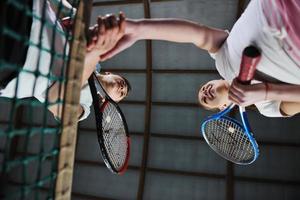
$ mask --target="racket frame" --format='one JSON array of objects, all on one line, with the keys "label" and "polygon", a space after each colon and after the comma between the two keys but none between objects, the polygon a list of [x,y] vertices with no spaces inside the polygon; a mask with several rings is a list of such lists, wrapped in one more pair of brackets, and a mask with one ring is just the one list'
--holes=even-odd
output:
[{"label": "racket frame", "polygon": [[[252,163],[256,160],[259,155],[259,150],[258,145],[256,141],[250,128],[247,115],[245,111],[245,107],[239,106],[239,111],[242,123],[235,119],[227,116],[225,115],[228,113],[236,106],[236,104],[232,104],[226,108],[218,113],[210,116],[204,120],[204,121],[201,126],[201,131],[202,135],[209,146],[217,153],[222,157],[236,164],[243,165],[247,165]],[[249,162],[238,162],[220,153],[218,149],[213,146],[215,145],[211,145],[208,138],[207,137],[205,131],[205,127],[208,122],[214,120],[218,120],[222,118],[228,120],[234,123],[242,129],[244,130],[244,133],[249,140],[252,146],[254,154],[253,159]]]},{"label": "racket frame", "polygon": [[[102,158],[103,158],[104,162],[107,167],[112,173],[121,175],[125,172],[128,166],[130,151],[130,138],[127,124],[123,113],[117,103],[113,100],[110,97],[106,92],[105,90],[97,78],[96,75],[97,72],[93,72],[91,76],[89,77],[88,82],[90,87],[91,93],[93,100],[93,105],[95,113],[96,124],[97,130],[97,136]],[[123,166],[118,170],[116,169],[110,159],[107,151],[105,147],[104,136],[103,138],[102,129],[102,120],[103,112],[108,103],[112,103],[118,111],[123,122],[127,140],[127,153],[125,161]],[[100,95],[103,100],[104,98],[104,103],[102,100],[102,104],[103,105],[99,106],[100,100]],[[104,97],[100,94],[99,89],[101,88],[105,96]]]}]

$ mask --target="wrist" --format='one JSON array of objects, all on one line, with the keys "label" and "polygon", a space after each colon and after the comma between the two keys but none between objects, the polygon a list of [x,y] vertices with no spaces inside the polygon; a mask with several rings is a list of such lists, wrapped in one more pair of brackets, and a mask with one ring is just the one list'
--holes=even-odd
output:
[{"label": "wrist", "polygon": [[142,26],[143,20],[136,20],[130,19],[126,19],[125,34],[131,35],[136,41],[139,40],[143,39],[143,35],[142,37],[143,31],[141,30]]}]

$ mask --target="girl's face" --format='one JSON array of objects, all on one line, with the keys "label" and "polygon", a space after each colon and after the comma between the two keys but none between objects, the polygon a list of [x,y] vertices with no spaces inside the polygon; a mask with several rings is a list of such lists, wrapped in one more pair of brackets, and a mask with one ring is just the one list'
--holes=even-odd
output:
[{"label": "girl's face", "polygon": [[209,109],[214,109],[216,108],[222,110],[232,103],[231,102],[228,98],[229,84],[227,81],[223,80],[213,80],[206,83],[206,84],[201,87],[198,93],[198,100],[201,105]]},{"label": "girl's face", "polygon": [[121,76],[107,72],[104,74],[97,75],[106,92],[114,101],[118,102],[120,101],[127,96],[128,91],[128,87],[125,81]]}]

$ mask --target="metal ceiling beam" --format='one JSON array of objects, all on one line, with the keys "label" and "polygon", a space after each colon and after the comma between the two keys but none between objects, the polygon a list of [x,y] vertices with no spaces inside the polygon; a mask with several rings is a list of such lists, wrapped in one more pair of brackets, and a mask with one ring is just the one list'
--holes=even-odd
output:
[{"label": "metal ceiling beam", "polygon": [[181,0],[149,0],[154,3],[157,2],[177,2]]},{"label": "metal ceiling beam", "polygon": [[[154,137],[166,139],[175,139],[186,140],[203,141],[204,143],[204,139],[201,137],[199,132],[199,136],[190,136],[186,134],[178,135],[167,133],[156,133],[150,132],[151,137]],[[258,142],[260,146],[282,147],[300,148],[300,144],[299,143],[283,142],[265,141],[259,140],[256,142]],[[90,133],[95,134],[93,133],[97,130],[90,128],[79,127],[80,130]],[[144,133],[136,132],[130,132],[130,135],[141,136],[143,136]]]},{"label": "metal ceiling beam", "polygon": [[[91,166],[99,167],[103,167],[107,168],[104,162],[93,161],[87,160],[75,159],[75,163],[86,165]],[[127,170],[131,170],[135,171],[140,170],[140,167],[138,166],[129,165],[127,169]]]},{"label": "metal ceiling beam", "polygon": [[107,72],[122,73],[135,73],[133,74],[140,73],[145,73],[146,75],[147,71],[146,69],[136,69],[130,68],[132,69],[107,69],[100,71],[103,72]]},{"label": "metal ceiling beam", "polygon": [[148,171],[167,174],[178,175],[183,176],[200,177],[210,178],[217,179],[225,179],[226,177],[225,175],[219,174],[210,173],[200,172],[194,172],[179,170],[172,170],[168,169],[156,168],[148,167]]},{"label": "metal ceiling beam", "polygon": [[234,200],[234,167],[233,163],[232,163],[228,161],[226,163],[226,200]]},{"label": "metal ceiling beam", "polygon": [[[178,102],[162,102],[154,101],[153,100],[152,105],[159,106],[166,106],[183,107],[199,107],[197,108],[201,107],[196,103],[192,103]],[[123,105],[121,104],[136,105],[145,105],[146,103],[146,101],[139,101],[125,100],[127,101],[123,101],[119,104]]]},{"label": "metal ceiling beam", "polygon": [[219,74],[217,70],[213,69],[153,69],[153,72],[156,73],[189,73],[196,74],[194,73],[205,74]]},{"label": "metal ceiling beam", "polygon": [[198,103],[194,103],[178,102],[160,102],[156,101],[152,103],[153,105],[158,106],[166,106],[181,107],[187,107],[200,108],[199,104]]},{"label": "metal ceiling beam", "polygon": [[142,101],[130,100],[126,100],[122,101],[118,104],[120,105],[124,104],[129,105],[146,105],[146,101]]},{"label": "metal ceiling beam", "polygon": [[[81,199],[90,200],[100,200],[98,199],[105,200],[116,200],[118,199],[109,198],[98,196],[84,194],[76,192],[72,192],[72,197],[83,198]],[[10,180],[9,183],[10,185],[15,186],[24,186],[24,184],[20,183],[19,183],[15,181]],[[50,189],[46,186],[44,186],[36,188],[36,190],[45,191],[49,192],[47,191]]]},{"label": "metal ceiling beam", "polygon": [[[217,70],[213,69],[152,69],[152,73],[161,73],[174,74],[172,73],[179,74],[186,74],[184,73],[191,74],[219,74]],[[106,71],[120,73],[147,73],[147,70],[145,69],[119,69],[115,68],[117,69],[109,69],[103,70],[104,72]]]},{"label": "metal ceiling beam", "polygon": [[118,5],[122,5],[137,4],[142,3],[142,0],[120,0],[116,1],[107,1],[93,2],[93,7],[111,6]]},{"label": "metal ceiling beam", "polygon": [[72,200],[75,196],[75,198],[78,198],[86,200],[116,200],[118,199],[103,197],[101,196],[89,195],[76,192],[72,192]]},{"label": "metal ceiling beam", "polygon": [[[137,197],[138,200],[142,200],[143,198],[145,185],[146,173],[148,158],[149,143],[150,137],[151,116],[152,96],[152,47],[152,43],[149,39],[146,42],[146,63],[147,77],[146,84],[147,88],[146,95],[146,102],[145,123],[144,133],[143,148],[143,153],[140,172],[139,180],[139,184],[138,188]],[[150,9],[150,2],[147,0],[143,0],[144,12],[145,19],[146,18],[151,18]]]},{"label": "metal ceiling beam", "polygon": [[238,19],[240,17],[244,10],[245,4],[245,0],[238,0],[237,10],[236,19]]},{"label": "metal ceiling beam", "polygon": [[[151,133],[151,136],[154,137],[164,138],[169,139],[167,138],[173,139],[188,140],[192,140],[205,141],[203,137],[200,137],[200,133],[199,136],[190,136],[183,134],[183,135],[165,134],[167,133],[160,134],[162,133]],[[300,144],[296,143],[280,142],[264,141],[258,140],[257,142],[260,146],[264,146],[281,147],[287,147],[296,148],[300,148]],[[135,134],[138,135],[140,134]]]},{"label": "metal ceiling beam", "polygon": [[[202,177],[216,179],[222,179],[226,180],[227,176],[226,174],[220,174],[201,172],[195,172],[180,170],[165,169],[161,168],[148,167],[147,170],[149,172],[154,172],[167,174],[183,176]],[[233,176],[233,180],[237,181],[253,183],[261,183],[279,185],[287,185],[300,186],[300,180],[284,180],[280,179],[264,178],[257,177],[239,176]],[[76,163],[81,164],[93,166],[106,168],[106,166],[104,163],[100,163],[95,161],[87,161],[76,159],[75,161]],[[131,170],[135,171],[140,170],[140,167],[136,166],[129,166],[128,169]]]},{"label": "metal ceiling beam", "polygon": [[[105,6],[124,5],[125,3],[125,5],[132,4],[139,4],[143,3],[143,0],[119,0],[117,1],[106,1],[94,2],[93,5],[94,7]],[[179,0],[151,0],[151,2],[166,2],[177,1]]]},{"label": "metal ceiling beam", "polygon": [[300,181],[298,180],[284,180],[280,179],[262,178],[251,177],[243,176],[236,176],[233,178],[237,181],[247,182],[260,183],[270,184],[279,185],[287,185],[296,186],[300,186]]}]

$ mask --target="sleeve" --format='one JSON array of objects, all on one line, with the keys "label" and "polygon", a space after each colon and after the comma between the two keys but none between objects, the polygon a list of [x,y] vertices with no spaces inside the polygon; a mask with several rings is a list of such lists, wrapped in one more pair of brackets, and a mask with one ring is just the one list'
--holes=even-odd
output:
[{"label": "sleeve", "polygon": [[218,72],[222,78],[228,81],[233,80],[237,75],[236,70],[232,65],[230,61],[230,59],[228,41],[226,40],[220,48],[216,53],[209,53],[211,57],[215,60],[215,65]]},{"label": "sleeve", "polygon": [[[218,51],[214,53],[212,53],[208,52],[211,58],[214,58],[212,59],[216,60],[216,57],[219,52],[221,52],[221,50],[223,46],[223,44]],[[225,30],[225,33],[226,31],[229,35],[230,34],[229,30]],[[227,39],[226,41],[223,43],[226,43]]]},{"label": "sleeve", "polygon": [[89,116],[90,112],[90,107],[92,104],[92,98],[88,84],[86,84],[81,91],[80,100],[80,105],[81,105],[83,109],[83,113],[81,117],[80,116],[79,121],[81,121],[85,119]]},{"label": "sleeve", "polygon": [[[91,106],[93,102],[92,97],[88,83],[87,81],[85,85],[83,88],[82,87],[80,98],[80,105],[81,105],[83,109],[83,113],[79,119],[79,121],[81,121],[87,118],[89,115],[91,111],[90,110],[90,106]],[[99,74],[100,72],[102,67],[101,66],[98,62],[96,66],[96,70]]]},{"label": "sleeve", "polygon": [[262,101],[264,102],[257,103],[255,104],[257,108],[261,114],[267,117],[290,117],[288,116],[283,114],[280,109],[281,101]]}]

